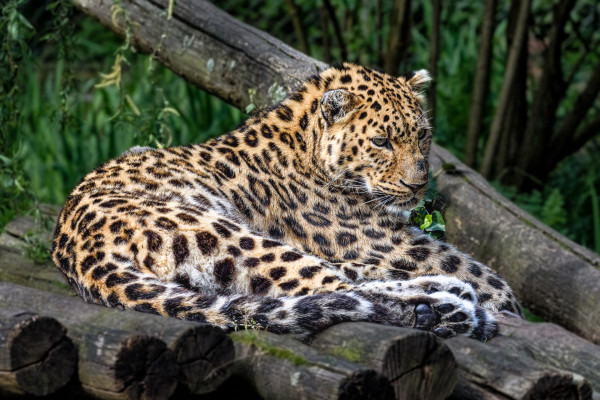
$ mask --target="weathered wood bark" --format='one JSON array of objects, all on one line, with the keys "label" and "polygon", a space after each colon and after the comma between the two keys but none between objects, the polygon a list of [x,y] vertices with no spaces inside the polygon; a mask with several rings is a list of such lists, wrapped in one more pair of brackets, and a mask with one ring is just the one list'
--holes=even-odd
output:
[{"label": "weathered wood bark", "polygon": [[85,303],[79,298],[56,295],[0,281],[0,307],[16,308],[16,306],[54,317],[67,327],[70,336],[79,349],[79,379],[85,392],[103,398],[168,398],[175,389],[178,380],[185,385],[191,393],[202,394],[215,390],[231,373],[234,348],[230,338],[218,328],[209,325],[177,320],[154,315],[114,309]]},{"label": "weathered wood bark", "polygon": [[[588,339],[600,344],[600,270],[600,257],[584,249],[540,223],[506,200],[463,164],[434,144],[432,161],[435,171],[445,159],[454,164],[459,171],[469,171],[464,179],[448,175],[440,176],[438,182],[441,193],[449,199],[448,239],[462,249],[493,266],[506,278],[524,304],[548,320],[559,323]],[[266,34],[244,24],[202,0],[179,0],[175,9],[175,17],[171,23],[167,45],[157,53],[158,59],[193,83],[244,110],[249,102],[249,88],[256,92],[254,102],[258,107],[270,104],[269,89],[275,82],[278,88],[292,88],[317,69],[323,69],[325,65],[294,50]],[[161,11],[167,0],[135,0],[121,4],[138,28],[134,32],[134,40],[142,50],[153,51],[164,29]],[[117,32],[123,33],[124,25],[112,26],[109,0],[73,0],[77,6]],[[206,68],[207,63],[215,66],[210,72]]]},{"label": "weathered wood bark", "polygon": [[449,206],[446,212],[446,239],[494,268],[509,282],[524,305],[536,313],[596,343],[600,342],[600,256],[578,245],[541,223],[500,195],[479,175],[464,165],[448,152],[434,145],[430,161],[432,171],[438,171],[453,165],[453,170],[438,177],[438,190],[447,199]]},{"label": "weathered wood bark", "polygon": [[292,337],[273,334],[268,332],[251,330],[231,333],[236,349],[236,372],[251,383],[265,400],[288,399],[394,399],[394,392],[388,379],[369,367],[321,354],[316,350],[299,342]]},{"label": "weathered wood bark", "polygon": [[[484,400],[531,399],[592,399],[592,389],[590,383],[594,382],[597,390],[599,384],[597,367],[600,359],[600,348],[584,340],[553,324],[531,324],[516,318],[502,318],[501,335],[486,343],[477,342],[465,337],[458,337],[450,339],[445,342],[452,351],[459,365],[458,383],[450,399]],[[589,381],[585,380],[582,375],[589,377]]]},{"label": "weathered wood bark", "polygon": [[[598,367],[600,358],[600,347],[589,342],[575,335],[558,325],[547,323],[540,323],[532,324],[522,320],[513,318],[501,318],[501,336],[487,343],[491,347],[495,347],[503,349],[505,353],[510,353],[514,355],[527,355],[547,367],[553,367],[563,371],[570,371],[583,376],[591,384],[595,391],[600,391],[600,371]],[[452,340],[446,342],[457,356]]]},{"label": "weathered wood bark", "polygon": [[344,323],[336,325],[319,334],[310,345],[319,351],[354,362],[364,364],[379,372],[390,381],[394,389],[396,399],[425,399],[430,400],[445,399],[451,394],[456,382],[456,362],[449,349],[441,340],[430,333],[407,328],[391,327],[359,322],[360,323]]},{"label": "weathered wood bark", "polygon": [[555,370],[544,366],[529,358],[525,358],[521,355],[507,355],[504,349],[497,347],[489,348],[480,342],[470,343],[468,338],[461,338],[450,346],[456,351],[458,361],[461,366],[458,385],[450,399],[472,400],[541,399],[592,399],[592,390],[588,383],[582,380],[577,374]]},{"label": "weathered wood bark", "polygon": [[[320,351],[368,365],[379,371],[391,381],[396,393],[396,399],[425,399],[446,398],[451,394],[453,399],[523,399],[534,398],[589,399],[592,393],[592,385],[599,389],[600,375],[597,366],[600,362],[600,348],[574,335],[554,324],[532,324],[516,318],[502,318],[501,335],[484,344],[465,337],[451,338],[438,344],[435,337],[420,331],[364,323],[340,324],[328,329],[316,337],[312,346]],[[454,388],[454,365],[455,361],[458,367],[458,381]],[[456,360],[449,358],[448,347]]]},{"label": "weathered wood bark", "polygon": [[44,317],[28,312],[11,311],[7,309],[0,309],[0,397],[17,395],[44,396],[53,393],[67,384],[75,373],[77,361],[77,352],[72,342],[66,335],[66,329],[53,318]]},{"label": "weathered wood bark", "polygon": [[[38,289],[47,292],[69,296],[73,296],[74,292],[64,280],[59,272],[50,261],[45,264],[37,264],[15,252],[9,251],[0,246],[0,282],[9,282]],[[24,243],[18,243],[18,239],[12,238],[20,247]],[[4,234],[0,236],[0,240],[6,236]]]},{"label": "weathered wood bark", "polygon": [[[120,3],[120,7],[126,12],[134,32],[134,46],[145,52],[154,52],[158,44],[163,43],[157,53],[159,60],[176,73],[204,89],[245,110],[249,107],[264,108],[279,100],[308,76],[324,69],[326,65],[303,54],[265,33],[240,22],[208,2],[189,0],[177,2],[172,19],[167,22],[163,12],[169,0],[134,0]],[[121,34],[128,28],[121,17],[117,26],[112,23],[112,0],[75,0],[74,4],[85,12],[97,18],[100,22]],[[161,39],[168,22],[169,26],[167,37]]]}]

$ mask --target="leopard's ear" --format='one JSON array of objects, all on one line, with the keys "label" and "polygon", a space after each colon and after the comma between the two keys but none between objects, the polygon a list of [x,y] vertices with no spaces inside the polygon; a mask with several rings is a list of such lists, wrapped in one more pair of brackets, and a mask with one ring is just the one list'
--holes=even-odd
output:
[{"label": "leopard's ear", "polygon": [[336,90],[331,90],[324,93],[321,99],[321,111],[323,116],[329,125],[331,125],[341,119],[350,112],[356,108],[359,103],[359,97],[343,89],[334,89]]},{"label": "leopard's ear", "polygon": [[427,83],[431,81],[431,77],[428,71],[424,69],[413,72],[411,77],[407,77],[407,84],[411,87],[413,91],[418,93],[423,90]]}]

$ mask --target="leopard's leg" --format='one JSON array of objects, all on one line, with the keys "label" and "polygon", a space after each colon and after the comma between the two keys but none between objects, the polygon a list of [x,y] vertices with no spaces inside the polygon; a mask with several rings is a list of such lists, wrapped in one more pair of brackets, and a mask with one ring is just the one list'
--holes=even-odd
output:
[{"label": "leopard's leg", "polygon": [[380,282],[368,282],[356,287],[351,291],[327,292],[309,295],[275,297],[271,296],[203,294],[171,282],[165,282],[142,273],[132,271],[129,264],[121,259],[112,259],[109,282],[119,282],[118,286],[111,284],[104,286],[90,285],[89,281],[72,282],[84,299],[91,302],[188,320],[211,323],[227,331],[239,329],[262,329],[277,333],[295,333],[307,338],[324,329],[341,322],[362,321],[404,327],[411,327],[432,332],[442,337],[450,337],[458,334],[470,336],[483,341],[497,335],[497,326],[493,318],[484,310],[449,293],[440,292],[425,296],[421,291],[393,292],[381,286],[391,284]]},{"label": "leopard's leg", "polygon": [[[481,339],[494,332],[492,318],[478,318],[477,309],[449,293],[428,295],[422,291],[401,290],[387,291],[375,285],[366,284],[360,288],[348,281],[337,266],[253,231],[244,225],[207,212],[202,214],[202,224],[194,217],[167,212],[135,218],[121,219],[105,210],[102,214],[91,210],[78,221],[65,221],[78,227],[72,236],[58,233],[54,243],[54,259],[85,300],[186,319],[204,320],[230,330],[243,317],[271,330],[309,334],[340,321],[367,321],[400,326],[414,326],[447,335],[444,326],[452,333],[475,334]],[[465,310],[465,322],[447,318],[450,308],[445,303]],[[111,240],[111,249],[105,252],[103,242]],[[456,322],[467,323],[467,328],[455,328]],[[481,321],[488,321],[485,328],[479,328]]]},{"label": "leopard's leg", "polygon": [[[514,314],[521,315],[521,309],[516,297],[509,286],[501,277],[488,267],[446,243],[434,240],[416,229],[407,228],[401,241],[393,246],[389,245],[390,251],[385,256],[375,260],[371,257],[364,257],[356,262],[339,264],[339,268],[345,271],[346,276],[351,275],[356,277],[355,281],[384,280],[414,280],[413,285],[421,285],[426,292],[439,291],[456,292],[472,292],[463,288],[467,284],[476,294],[474,301],[482,307],[495,312],[507,311]],[[458,279],[463,284],[456,284]]]}]

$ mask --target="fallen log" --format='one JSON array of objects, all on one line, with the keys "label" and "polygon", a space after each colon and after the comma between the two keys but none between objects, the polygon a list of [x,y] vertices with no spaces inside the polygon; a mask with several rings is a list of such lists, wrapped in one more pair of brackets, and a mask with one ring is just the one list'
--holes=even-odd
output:
[{"label": "fallen log", "polygon": [[66,329],[53,318],[39,316],[33,313],[12,311],[5,309],[0,309],[0,397],[17,395],[26,396],[44,396],[55,392],[65,386],[72,378],[76,368],[77,354],[72,342],[66,335]]},{"label": "fallen log", "polygon": [[[59,271],[50,261],[44,264],[35,263],[21,255],[19,251],[9,251],[0,245],[0,282],[8,282],[33,288],[47,292],[71,297],[75,296],[75,292],[66,282]],[[12,239],[19,248],[24,245],[23,242],[13,237]],[[0,238],[5,244],[7,240],[2,240],[7,234],[1,234]]]},{"label": "fallen log", "polygon": [[317,335],[310,345],[323,353],[366,365],[379,372],[391,382],[397,399],[421,399],[428,400],[445,399],[451,394],[456,382],[456,360],[444,342],[430,333],[407,328],[399,328],[359,322],[338,324]]},{"label": "fallen log", "polygon": [[592,399],[592,386],[578,373],[561,370],[540,362],[536,361],[536,354],[529,351],[523,351],[522,342],[518,343],[509,338],[499,337],[487,343],[477,342],[465,337],[459,337],[446,340],[459,365],[457,386],[449,399],[462,400],[514,400],[537,399],[559,399],[588,400]]},{"label": "fallen log", "polygon": [[169,0],[133,0],[119,5],[119,13],[113,14],[113,0],[75,0],[73,4],[123,36],[129,27],[134,27],[133,43],[137,49],[150,53],[156,52],[159,60],[180,76],[244,110],[258,109],[267,107],[280,100],[307,77],[327,67],[324,63],[308,57],[268,34],[238,21],[209,2],[189,0],[177,2],[172,19],[167,20],[165,13]]},{"label": "fallen log", "polygon": [[267,400],[288,399],[394,399],[394,392],[388,379],[369,367],[326,355],[321,354],[315,349],[301,343],[292,337],[254,330],[232,332],[231,337],[235,343],[236,353],[236,374],[248,381],[262,398]]},{"label": "fallen log", "polygon": [[[497,269],[509,282],[525,305],[546,319],[563,325],[590,340],[600,344],[600,258],[535,220],[507,201],[473,172],[442,149],[434,145],[431,160],[435,171],[442,162],[451,161],[456,170],[466,172],[466,179],[444,175],[438,179],[439,191],[449,199],[447,223],[448,239]],[[123,35],[129,26],[134,26],[132,39],[135,46],[142,51],[154,53],[159,60],[189,81],[243,110],[267,106],[278,100],[300,82],[326,65],[299,52],[268,35],[239,21],[204,0],[179,0],[174,9],[173,18],[167,21],[165,16],[168,0],[135,0],[120,3],[122,15],[126,14],[129,22],[119,18],[115,26],[112,19],[111,0],[74,0],[75,5],[113,30]]]},{"label": "fallen log", "polygon": [[[520,374],[527,374],[535,368],[547,371],[548,377],[541,380],[540,385],[547,385],[548,398],[568,398],[567,395],[555,397],[551,397],[553,380],[549,378],[558,371],[555,379],[568,383],[569,391],[564,393],[576,393],[583,398],[589,398],[591,389],[600,393],[600,346],[591,343],[557,325],[549,323],[540,323],[532,324],[520,319],[499,317],[501,335],[482,346],[477,342],[474,343],[463,338],[452,338],[445,342],[457,359],[459,366],[459,386],[467,387],[471,385],[465,381],[479,382],[472,376],[482,376],[481,370],[470,361],[486,359],[486,370],[493,371],[504,368],[514,377],[509,380],[500,380],[489,375],[489,387],[495,388],[498,393],[507,392],[514,392],[513,383],[520,379]],[[519,372],[519,365],[526,365],[525,372]],[[467,360],[463,358],[472,356],[473,360]]]},{"label": "fallen log", "polygon": [[0,282],[0,307],[12,308],[16,306],[54,317],[67,327],[70,336],[79,349],[78,376],[84,391],[100,398],[168,398],[174,391],[178,381],[185,385],[191,394],[201,394],[213,391],[230,376],[234,357],[234,348],[230,338],[220,329],[209,325],[171,319],[149,314],[114,309],[85,303],[79,298],[60,296],[17,285]]},{"label": "fallen log", "polygon": [[[594,268],[600,264],[597,257],[540,224],[529,216],[517,215],[520,211],[487,186],[480,186],[468,169],[434,146],[431,162],[435,170],[444,162],[450,161],[458,175],[444,174],[438,181],[441,193],[447,197],[450,203],[447,214],[449,239],[495,267],[506,277],[526,305],[548,319],[559,322],[589,339],[598,342],[598,291],[600,280]],[[214,16],[221,11],[209,8],[201,1],[179,0],[168,34],[169,42],[155,54],[168,65],[191,66],[178,72],[241,108],[253,105],[259,107],[279,96],[268,96],[269,91],[282,94],[301,76],[287,77],[287,66],[280,70],[280,58],[287,59],[297,67],[305,65],[306,60],[286,46],[275,45],[261,35],[258,40],[270,45],[272,51],[262,50],[257,54],[257,47],[248,27],[234,20],[221,20]],[[134,30],[136,44],[143,50],[154,51],[153,43],[162,43],[159,39],[164,31],[162,8],[153,5],[167,2],[131,1],[120,5],[141,28]],[[500,338],[494,339],[485,345],[459,338],[453,351],[468,355],[478,351],[483,354],[496,354],[478,365],[474,362],[473,371],[492,371],[498,368],[493,359],[506,355],[509,350],[499,351],[510,343]],[[577,395],[585,398],[585,383],[549,367],[546,380],[570,381],[567,392],[574,387]],[[178,7],[186,5],[188,11],[193,14],[192,4],[216,22],[198,27]],[[76,0],[77,5],[86,4],[87,12],[94,13],[94,4],[104,9],[104,23],[115,29],[110,19],[110,2]],[[246,43],[225,44],[217,40],[214,25],[227,25],[230,35]],[[506,366],[511,366],[527,354],[536,354],[540,351],[530,343],[525,342],[524,347],[515,347],[516,356]],[[530,396],[525,388],[518,392],[496,392],[496,398]],[[241,56],[236,62],[252,67],[238,70],[228,63],[238,52]],[[459,379],[470,382],[481,377],[477,374],[459,374]],[[490,373],[485,378],[485,384],[501,382],[501,378]],[[588,370],[584,375],[598,391],[598,381]],[[259,87],[257,83],[268,71],[270,85]],[[538,371],[546,368],[550,361],[542,360],[535,367]],[[557,387],[545,387],[546,393],[556,394]],[[312,73],[315,63],[309,59],[307,73]],[[264,60],[263,54],[268,54],[266,61],[252,64],[253,60]],[[497,351],[489,347],[497,341],[500,347]],[[569,370],[579,372],[578,366],[570,365]],[[460,213],[463,209],[472,219],[463,217]],[[215,47],[226,48],[225,52],[215,52]],[[187,53],[190,48],[197,52],[192,57]],[[561,260],[558,268],[553,268],[557,259]],[[478,198],[484,198],[485,202],[477,204]],[[467,363],[457,356],[460,365]],[[189,41],[203,44],[191,46]],[[567,353],[579,354],[569,348]],[[117,29],[125,30],[123,23]],[[211,39],[216,47],[209,46]],[[195,73],[199,68],[203,73]],[[598,360],[593,355],[591,361]]]}]

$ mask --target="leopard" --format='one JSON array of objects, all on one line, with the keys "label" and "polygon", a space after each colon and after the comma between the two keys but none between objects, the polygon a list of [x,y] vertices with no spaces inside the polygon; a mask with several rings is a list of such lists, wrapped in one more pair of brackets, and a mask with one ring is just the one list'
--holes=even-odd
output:
[{"label": "leopard", "polygon": [[520,305],[508,284],[496,272],[445,242],[433,238],[407,223],[401,215],[421,202],[429,185],[428,156],[432,141],[432,129],[425,110],[425,90],[431,78],[425,69],[398,78],[363,66],[346,63],[326,68],[306,80],[280,103],[255,113],[234,130],[204,143],[165,148],[135,147],[89,173],[72,191],[59,214],[52,245],[52,258],[72,288],[87,302],[215,325],[229,332],[242,326],[308,338],[337,323],[358,321],[420,329],[444,338],[462,335],[485,341],[498,334],[497,313],[522,314]]}]

